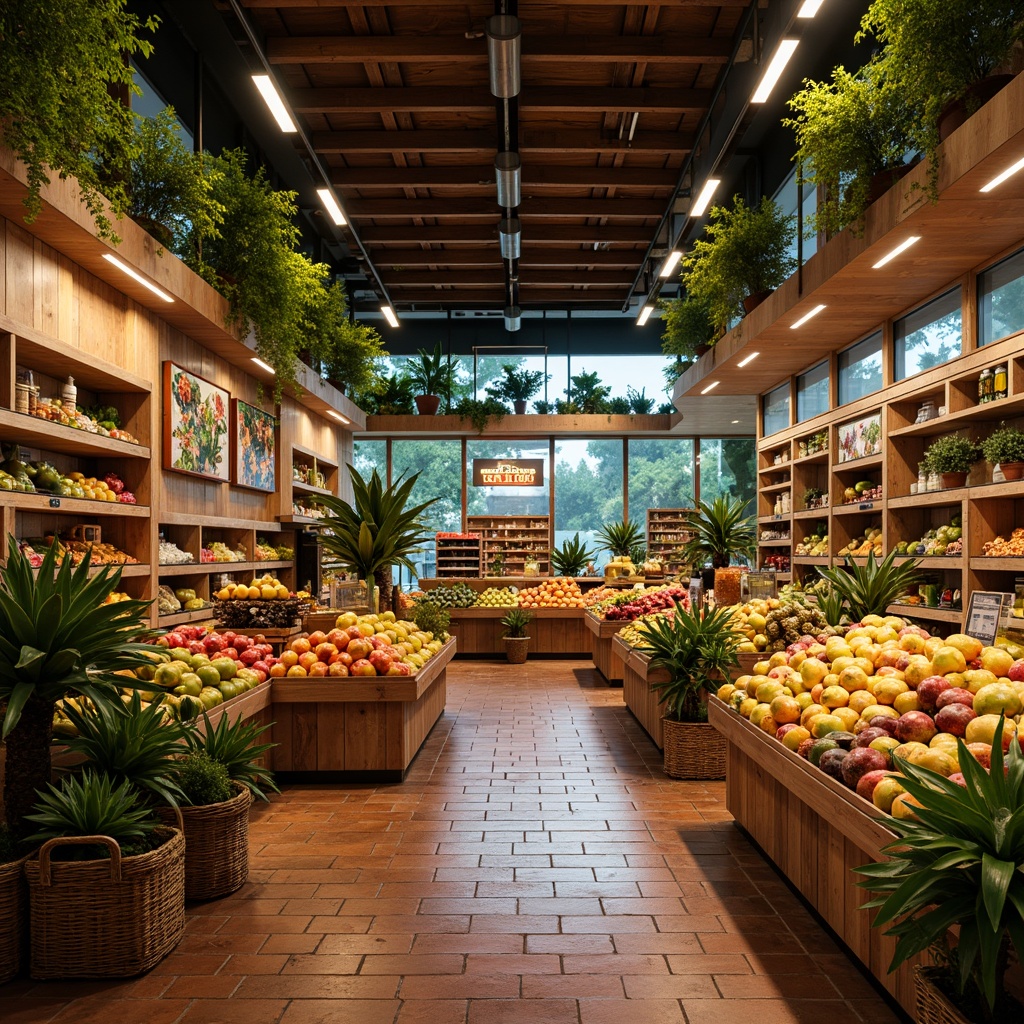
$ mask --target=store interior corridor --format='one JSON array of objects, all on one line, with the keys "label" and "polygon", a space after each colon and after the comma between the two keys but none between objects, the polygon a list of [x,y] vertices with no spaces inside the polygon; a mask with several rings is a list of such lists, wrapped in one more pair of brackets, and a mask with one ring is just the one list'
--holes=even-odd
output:
[{"label": "store interior corridor", "polygon": [[725,783],[672,782],[661,771],[661,754],[588,661],[534,661],[521,666],[457,660],[449,667],[447,707],[402,784],[293,785],[252,812],[250,880],[231,897],[189,907],[187,931],[177,951],[140,979],[88,982],[14,982],[4,988],[0,1006],[3,1024],[93,1024],[531,1024],[890,1024],[900,1019],[734,825],[725,807]]}]

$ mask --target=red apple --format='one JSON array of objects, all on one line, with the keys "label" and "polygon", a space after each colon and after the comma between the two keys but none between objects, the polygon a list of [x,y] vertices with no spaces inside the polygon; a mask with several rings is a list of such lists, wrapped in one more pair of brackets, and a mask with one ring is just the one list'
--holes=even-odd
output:
[{"label": "red apple", "polygon": [[252,666],[260,660],[260,655],[253,647],[240,651],[238,660],[243,664],[247,666]]},{"label": "red apple", "polygon": [[973,709],[974,695],[970,690],[962,687],[952,687],[952,686],[940,693],[936,701],[936,708],[941,709],[955,703],[967,706]]},{"label": "red apple", "polygon": [[841,772],[843,782],[852,789],[857,789],[858,785],[864,776],[870,772],[879,772],[886,775],[889,766],[886,757],[881,752],[869,747],[863,747],[852,750],[843,762]]},{"label": "red apple", "polygon": [[937,731],[935,723],[929,715],[921,711],[911,711],[904,714],[897,720],[896,737],[903,743],[914,741],[920,742],[927,745]]},{"label": "red apple", "polygon": [[862,775],[855,788],[858,795],[866,800],[871,801],[875,786],[883,779],[887,777],[890,773],[884,770],[877,769],[869,771]]},{"label": "red apple", "polygon": [[934,675],[925,678],[918,685],[916,690],[920,707],[924,710],[929,710],[937,707],[937,700],[943,691],[952,688],[950,683],[944,676]]},{"label": "red apple", "polygon": [[1012,681],[1020,681],[1024,680],[1024,659],[1017,659],[1011,666],[1007,674],[1008,678]]},{"label": "red apple", "polygon": [[203,653],[205,649],[201,641],[193,640],[188,643],[187,648],[191,654],[196,654]]},{"label": "red apple", "polygon": [[977,717],[973,709],[961,703],[953,702],[938,710],[935,719],[935,724],[940,732],[947,733],[960,737],[965,735],[968,723]]},{"label": "red apple", "polygon": [[356,676],[376,676],[376,671],[372,663],[363,657],[354,661],[350,669],[350,674]]},{"label": "red apple", "polygon": [[368,659],[370,663],[379,675],[386,675],[391,666],[392,660],[390,656],[382,650],[377,649],[371,652]]}]

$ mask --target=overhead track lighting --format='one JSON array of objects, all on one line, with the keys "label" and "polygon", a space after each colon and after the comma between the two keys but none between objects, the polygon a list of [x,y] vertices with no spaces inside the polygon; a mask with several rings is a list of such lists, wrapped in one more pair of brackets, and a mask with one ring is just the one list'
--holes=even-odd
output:
[{"label": "overhead track lighting", "polygon": [[751,99],[751,103],[760,104],[766,102],[794,53],[799,41],[795,39],[782,39],[779,45],[767,66],[763,75]]},{"label": "overhead track lighting", "polygon": [[646,304],[641,309],[636,321],[636,325],[640,327],[644,326],[654,311],[655,310],[655,306],[651,304]]},{"label": "overhead track lighting", "polygon": [[270,76],[265,74],[252,75],[252,80],[261,94],[267,106],[283,132],[288,133],[294,133],[298,130],[287,109]]},{"label": "overhead track lighting", "polygon": [[675,269],[683,255],[681,250],[673,250],[666,257],[659,272],[659,277],[664,278],[668,278]]},{"label": "overhead track lighting", "polygon": [[495,15],[488,18],[485,26],[487,38],[488,57],[490,77],[490,91],[496,98],[509,99],[518,95],[521,88],[520,60],[521,54],[521,23],[517,17],[509,15]]},{"label": "overhead track lighting", "polygon": [[110,253],[104,253],[103,258],[115,266],[122,272],[146,288],[168,304],[175,301],[173,297],[140,274],[116,256]]},{"label": "overhead track lighting", "polygon": [[337,412],[333,410],[328,410],[328,415],[329,415],[345,425],[350,425],[351,421],[347,418]]},{"label": "overhead track lighting", "polygon": [[708,207],[721,180],[714,178],[709,178],[704,184],[696,199],[691,206],[689,212],[689,216],[696,218],[702,216]]},{"label": "overhead track lighting", "polygon": [[494,164],[496,176],[497,194],[498,204],[504,209],[512,209],[520,205],[521,197],[521,157],[517,152],[505,151],[497,154]]},{"label": "overhead track lighting", "polygon": [[381,306],[381,311],[389,325],[393,328],[399,328],[399,321],[392,307],[388,305]]},{"label": "overhead track lighting", "polygon": [[1002,172],[979,189],[980,192],[985,193],[991,191],[997,187],[1010,177],[1024,169],[1024,158],[1016,162]]},{"label": "overhead track lighting", "polygon": [[326,211],[331,218],[334,224],[338,226],[345,226],[347,222],[345,217],[332,191],[326,188],[321,188],[316,191]]},{"label": "overhead track lighting", "polygon": [[519,330],[521,325],[521,308],[515,305],[505,306],[503,312],[505,327],[510,332]]},{"label": "overhead track lighting", "polygon": [[790,325],[790,329],[798,329],[820,313],[827,307],[823,304],[818,304],[794,323]]},{"label": "overhead track lighting", "polygon": [[512,260],[519,259],[521,250],[521,224],[519,218],[504,218],[499,223],[499,233],[501,254],[503,259]]},{"label": "overhead track lighting", "polygon": [[918,241],[919,241],[921,236],[910,236],[895,247],[873,265],[872,269],[880,269],[905,251]]}]

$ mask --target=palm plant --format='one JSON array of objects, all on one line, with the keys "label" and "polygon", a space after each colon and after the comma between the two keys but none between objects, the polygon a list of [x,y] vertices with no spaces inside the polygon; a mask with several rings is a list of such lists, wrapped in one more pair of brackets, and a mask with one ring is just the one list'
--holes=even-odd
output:
[{"label": "palm plant", "polygon": [[370,414],[395,415],[409,414],[413,412],[413,400],[412,385],[408,378],[398,373],[388,375],[379,375],[356,400],[358,405]]},{"label": "palm plant", "polygon": [[652,413],[655,405],[655,398],[646,396],[646,388],[637,391],[631,387],[627,387],[627,399],[629,403],[629,410],[632,414],[643,415]]},{"label": "palm plant", "polygon": [[408,377],[414,389],[421,395],[436,396],[447,402],[451,396],[454,369],[450,358],[443,355],[441,343],[438,341],[432,353],[422,349],[418,350],[417,358],[408,360]]},{"label": "palm plant", "polygon": [[[1001,718],[996,728],[990,754],[990,770],[986,771],[958,737],[958,758],[964,785],[898,757],[893,759],[902,775],[899,782],[914,800],[914,819],[888,819],[886,823],[899,837],[881,851],[889,859],[855,869],[868,879],[857,884],[878,895],[863,907],[878,908],[874,927],[892,926],[884,933],[897,939],[890,972],[918,954],[937,947],[948,988],[960,994],[969,1020],[1018,1019],[1004,1003],[1004,980],[1011,941],[1019,957],[1024,956],[1024,822],[1024,755],[1018,743],[1011,741],[1008,756],[1004,761],[1002,738],[1005,720]],[[950,949],[949,930],[958,925],[957,947]]]},{"label": "palm plant", "polygon": [[319,541],[342,565],[368,582],[374,581],[380,593],[381,611],[390,609],[392,588],[391,571],[397,565],[416,571],[410,557],[429,541],[430,535],[421,517],[424,511],[439,499],[435,498],[410,506],[409,500],[419,475],[399,479],[386,488],[375,468],[367,483],[354,467],[349,466],[353,495],[352,505],[337,496],[325,495],[318,499],[327,512],[323,518]]},{"label": "palm plant", "polygon": [[505,629],[503,637],[512,639],[523,638],[527,637],[527,628],[533,617],[532,613],[524,609],[518,608],[512,608],[499,621]]},{"label": "palm plant", "polygon": [[151,604],[135,600],[104,604],[107,596],[120,588],[121,568],[106,565],[90,578],[89,556],[74,570],[68,557],[57,567],[57,546],[50,545],[38,570],[34,570],[13,536],[7,537],[8,561],[0,571],[0,712],[7,751],[4,799],[6,820],[18,836],[24,835],[24,816],[31,810],[37,790],[44,789],[50,778],[50,739],[56,701],[70,692],[88,697],[95,704],[120,700],[114,685],[133,685],[130,679],[113,673],[151,663],[152,646],[131,642],[147,633],[144,625]]},{"label": "palm plant", "polygon": [[254,798],[269,800],[264,790],[280,792],[272,772],[258,763],[262,756],[276,744],[256,742],[271,726],[240,718],[232,722],[227,715],[223,715],[215,728],[211,726],[208,716],[204,712],[205,730],[187,729],[185,733],[186,746],[194,753],[202,752],[226,768],[230,780],[250,790]]},{"label": "palm plant", "polygon": [[691,539],[686,546],[686,558],[699,565],[709,560],[714,568],[726,568],[734,559],[746,557],[754,540],[756,518],[747,514],[748,503],[742,498],[733,499],[724,495],[720,495],[711,502],[697,501],[697,509],[687,512],[684,527],[691,533]]},{"label": "palm plant", "polygon": [[565,540],[561,546],[552,549],[550,558],[552,572],[558,576],[568,576],[573,577],[581,575],[588,563],[592,561],[597,553],[587,549],[586,542],[581,541],[578,531],[572,539]]},{"label": "palm plant", "polygon": [[658,616],[645,624],[642,641],[636,650],[651,657],[651,668],[666,669],[670,677],[666,681],[650,684],[665,707],[665,717],[676,721],[699,722],[707,720],[706,693],[714,692],[721,683],[720,674],[739,664],[736,649],[742,637],[733,624],[731,608],[723,607],[689,610],[677,605],[671,615]]},{"label": "palm plant", "polygon": [[846,567],[821,568],[818,574],[828,582],[845,606],[851,621],[859,622],[868,614],[885,615],[890,604],[897,603],[912,587],[922,582],[923,578],[918,569],[920,563],[915,559],[909,559],[898,566],[893,563],[897,553],[894,548],[881,562],[876,562],[873,553],[869,553],[863,566],[858,565],[847,555]]},{"label": "palm plant", "polygon": [[615,556],[628,556],[632,548],[643,540],[643,532],[635,521],[624,519],[622,521],[605,525],[596,534],[596,539]]}]

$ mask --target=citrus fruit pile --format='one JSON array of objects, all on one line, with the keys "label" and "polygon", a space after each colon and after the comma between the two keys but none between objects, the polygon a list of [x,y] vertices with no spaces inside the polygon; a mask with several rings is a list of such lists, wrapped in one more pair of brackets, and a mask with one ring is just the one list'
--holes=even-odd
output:
[{"label": "citrus fruit pile", "polygon": [[544,582],[535,587],[521,590],[519,594],[519,607],[528,609],[566,607],[584,607],[582,592],[574,579],[567,577],[558,577]]}]

